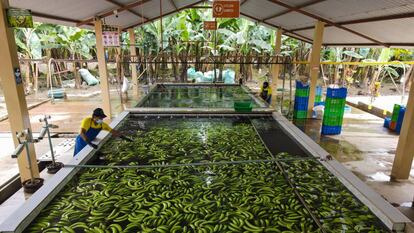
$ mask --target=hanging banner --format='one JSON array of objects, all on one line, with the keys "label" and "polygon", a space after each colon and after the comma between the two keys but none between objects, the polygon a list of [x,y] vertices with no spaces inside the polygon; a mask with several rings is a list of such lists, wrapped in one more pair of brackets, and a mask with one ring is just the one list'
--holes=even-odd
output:
[{"label": "hanging banner", "polygon": [[120,45],[120,37],[118,29],[118,27],[107,25],[102,25],[103,46],[106,47],[119,47]]},{"label": "hanging banner", "polygon": [[217,22],[215,21],[204,21],[204,30],[217,30]]},{"label": "hanging banner", "polygon": [[216,18],[239,18],[240,16],[240,1],[238,0],[215,0],[213,3],[213,17]]},{"label": "hanging banner", "polygon": [[33,20],[31,11],[26,9],[10,8],[6,10],[8,25],[8,26],[12,28],[33,28]]}]

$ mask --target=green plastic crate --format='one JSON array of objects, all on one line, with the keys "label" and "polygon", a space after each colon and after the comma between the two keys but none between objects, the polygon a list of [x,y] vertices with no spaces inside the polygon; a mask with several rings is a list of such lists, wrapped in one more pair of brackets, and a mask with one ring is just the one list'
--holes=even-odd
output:
[{"label": "green plastic crate", "polygon": [[307,119],[307,113],[309,112],[305,111],[299,111],[295,110],[293,116],[295,119]]},{"label": "green plastic crate", "polygon": [[323,119],[323,125],[330,126],[341,126],[343,122],[343,116],[327,116],[325,115]]},{"label": "green plastic crate", "polygon": [[253,106],[252,102],[235,102],[234,104],[234,108],[236,112],[251,112],[253,107]]},{"label": "green plastic crate", "polygon": [[295,96],[302,97],[308,97],[309,95],[309,89],[296,89]]},{"label": "green plastic crate", "polygon": [[401,106],[397,104],[394,105],[393,113],[391,119],[392,122],[397,122]]},{"label": "green plastic crate", "polygon": [[322,96],[315,96],[315,102],[322,102]]}]

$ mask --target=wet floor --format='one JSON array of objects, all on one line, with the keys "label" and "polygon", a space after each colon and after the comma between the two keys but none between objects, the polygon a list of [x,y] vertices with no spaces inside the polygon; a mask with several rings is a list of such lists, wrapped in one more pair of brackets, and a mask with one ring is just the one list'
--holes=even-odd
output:
[{"label": "wet floor", "polygon": [[341,135],[333,136],[320,136],[321,120],[296,121],[295,124],[335,158],[343,164],[368,185],[379,193],[390,202],[400,205],[411,203],[413,199],[414,187],[414,169],[412,170],[410,179],[406,181],[390,182],[389,180],[398,140],[398,135],[389,131],[383,127],[383,119],[377,117],[354,108],[353,107],[351,112],[345,114],[343,127]]}]

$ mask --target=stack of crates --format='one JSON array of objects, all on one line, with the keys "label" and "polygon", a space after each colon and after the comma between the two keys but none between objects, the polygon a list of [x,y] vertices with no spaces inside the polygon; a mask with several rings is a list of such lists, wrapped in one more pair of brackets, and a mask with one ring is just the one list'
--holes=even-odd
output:
[{"label": "stack of crates", "polygon": [[322,135],[337,135],[341,133],[343,120],[344,111],[346,102],[347,90],[346,88],[328,88],[325,103],[324,116],[322,124]]},{"label": "stack of crates", "polygon": [[394,106],[393,113],[391,118],[385,118],[384,124],[384,128],[385,127],[399,134],[401,130],[402,125],[406,109],[405,107],[401,105],[395,104]]},{"label": "stack of crates", "polygon": [[323,90],[321,86],[317,86],[316,88],[315,101],[314,106],[324,105],[324,101],[323,103],[322,99]]},{"label": "stack of crates", "polygon": [[310,88],[309,84],[304,84],[300,81],[296,81],[295,101],[294,104],[294,116],[293,114],[294,119],[305,119],[307,118],[308,108],[309,94]]}]

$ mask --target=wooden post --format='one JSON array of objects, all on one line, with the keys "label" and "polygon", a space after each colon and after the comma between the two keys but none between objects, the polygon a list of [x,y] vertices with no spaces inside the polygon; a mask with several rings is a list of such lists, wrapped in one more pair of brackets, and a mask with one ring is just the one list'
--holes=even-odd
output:
[{"label": "wooden post", "polygon": [[[25,129],[31,129],[30,120],[25,97],[23,82],[17,83],[15,77],[15,69],[20,69],[17,55],[17,51],[13,29],[8,28],[5,9],[9,7],[8,0],[0,0],[0,70],[0,78],[9,117],[9,120],[15,146],[18,146],[18,141],[15,135],[15,132],[20,132]],[[27,151],[24,151],[17,159],[19,170],[22,182],[26,180],[30,179],[30,172],[27,157]],[[32,171],[34,177],[39,177],[39,172],[36,158],[35,149],[33,144],[29,144],[29,148]]]},{"label": "wooden post", "polygon": [[105,55],[105,50],[103,45],[102,26],[102,20],[100,19],[96,19],[95,22],[96,45],[97,55],[98,65],[101,87],[103,105],[103,109],[106,115],[110,118],[111,118],[112,113],[110,99],[109,85],[108,80],[108,76],[107,65]]},{"label": "wooden post", "polygon": [[[139,83],[137,73],[136,63],[131,63],[131,76],[133,87],[133,95],[135,96],[139,95],[138,94]],[[131,60],[138,61],[136,58],[137,57],[133,58],[133,57],[137,55],[136,46],[135,48],[136,40],[134,28],[130,28],[132,29],[128,29],[129,36],[130,40],[130,50]]]},{"label": "wooden post", "polygon": [[[277,84],[279,77],[280,69],[280,65],[274,64],[272,66],[272,80],[271,87],[273,92],[272,100],[272,104],[275,108],[276,105],[277,95]],[[276,33],[275,56],[279,55],[281,51],[282,41],[282,33],[283,33],[282,29],[279,28]]]},{"label": "wooden post", "polygon": [[310,90],[309,94],[308,113],[308,118],[311,118],[313,110],[315,99],[317,80],[319,76],[320,68],[320,55],[323,41],[323,37],[325,24],[324,22],[318,21],[315,26],[314,32],[313,45],[311,54],[310,69]]},{"label": "wooden post", "polygon": [[414,92],[414,85],[412,84],[410,88],[409,98],[407,104],[405,113],[398,144],[394,161],[391,174],[391,179],[408,179],[409,177],[412,163],[414,154]]}]

